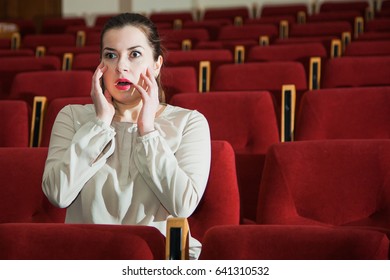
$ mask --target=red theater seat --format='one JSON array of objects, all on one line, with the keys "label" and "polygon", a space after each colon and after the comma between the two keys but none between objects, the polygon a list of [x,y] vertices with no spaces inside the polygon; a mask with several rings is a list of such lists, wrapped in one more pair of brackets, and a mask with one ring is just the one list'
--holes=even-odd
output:
[{"label": "red theater seat", "polygon": [[161,260],[165,259],[165,238],[156,228],[144,226],[113,225],[69,224],[37,223],[7,223],[0,225],[0,259],[7,260],[151,260],[156,259]]},{"label": "red theater seat", "polygon": [[389,178],[390,160],[390,141],[386,140],[332,140],[298,141],[274,145],[268,150],[259,193],[257,216],[257,224],[324,225],[360,228],[369,228],[383,232],[390,236],[390,182]]},{"label": "red theater seat", "polygon": [[10,98],[15,99],[22,99],[26,101],[31,105],[35,96],[42,96],[46,97],[48,102],[56,98],[63,97],[73,97],[88,96],[90,95],[92,76],[93,73],[89,71],[37,71],[35,72],[21,73],[16,76],[12,85]]},{"label": "red theater seat", "polygon": [[239,17],[243,20],[249,18],[249,11],[248,7],[244,6],[241,7],[239,6],[235,7],[231,7],[209,8],[205,8],[204,11],[202,20],[219,19],[229,19],[232,24],[235,20],[238,16]]},{"label": "red theater seat", "polygon": [[259,91],[263,90],[270,91],[273,95],[275,99],[275,103],[278,117],[280,112],[282,96],[281,96],[282,86],[288,84],[295,85],[297,93],[297,104],[299,104],[301,96],[307,89],[307,76],[303,64],[295,61],[281,61],[279,62],[253,62],[241,64],[230,64],[222,65],[216,69],[211,84],[211,91]]},{"label": "red theater seat", "polygon": [[235,164],[235,157],[233,148],[227,141],[217,141],[213,140],[211,143],[211,165],[209,177],[204,194],[199,204],[193,214],[187,219],[190,227],[191,235],[202,242],[205,233],[211,228],[218,225],[238,225],[240,216],[240,203]]},{"label": "red theater seat", "polygon": [[186,108],[195,109],[204,114],[209,123],[212,140],[226,140],[231,144],[235,152],[238,181],[240,189],[241,205],[241,216],[248,219],[254,220],[256,210],[258,186],[261,179],[261,174],[266,151],[270,145],[279,141],[278,125],[272,97],[269,92],[209,92],[205,94],[194,93],[179,94],[174,96],[171,101],[172,104]]},{"label": "red theater seat", "polygon": [[358,1],[342,1],[338,2],[334,1],[326,0],[321,3],[319,8],[319,12],[333,12],[340,11],[338,12],[345,11],[343,12],[352,11],[359,11],[363,17],[365,14],[366,10],[369,6],[369,1],[362,0]]},{"label": "red theater seat", "polygon": [[65,209],[54,208],[42,193],[42,179],[44,167],[47,155],[47,148],[29,148],[15,147],[13,148],[0,148],[0,164],[2,172],[0,172],[0,182],[2,195],[0,197],[0,223],[25,223],[38,222],[36,223],[48,222],[63,223],[65,216]]},{"label": "red theater seat", "polygon": [[388,87],[367,87],[325,89],[310,91],[306,92],[303,96],[297,116],[295,134],[295,140],[346,139],[390,139],[390,86]]},{"label": "red theater seat", "polygon": [[160,74],[163,87],[165,95],[165,99],[166,103],[170,103],[170,101],[173,95],[185,92],[197,92],[198,90],[197,77],[197,73],[194,67],[186,66],[180,67],[163,67]]},{"label": "red theater seat", "polygon": [[390,74],[390,56],[366,56],[364,57],[342,57],[335,59],[328,59],[322,66],[321,88],[351,87],[372,86],[385,86],[390,85],[389,72]]},{"label": "red theater seat", "polygon": [[29,112],[27,103],[23,101],[19,100],[0,100],[0,119],[2,120],[0,123],[0,147],[28,147],[29,139]]},{"label": "red theater seat", "polygon": [[92,104],[92,100],[88,95],[83,97],[72,97],[56,98],[51,101],[48,105],[45,116],[43,122],[42,132],[42,136],[40,146],[43,147],[47,147],[49,146],[52,127],[58,114],[61,109],[67,105],[72,104]]},{"label": "red theater seat", "polygon": [[[206,234],[204,239],[202,252],[200,258],[202,260],[370,260],[387,259],[389,247],[389,241],[386,235],[382,233],[368,230],[309,226],[281,225],[250,225],[242,226],[220,226],[210,229]],[[267,272],[272,273],[263,267],[263,273]]]},{"label": "red theater seat", "polygon": [[354,41],[347,45],[343,56],[390,56],[390,40],[384,40],[382,41]]},{"label": "red theater seat", "polygon": [[42,21],[42,33],[47,34],[56,34],[65,33],[68,27],[73,26],[86,26],[86,22],[84,17],[68,17],[64,18],[62,17],[58,17],[56,18],[44,18]]},{"label": "red theater seat", "polygon": [[60,70],[61,66],[61,62],[59,58],[55,56],[35,57],[28,56],[26,57],[0,57],[0,99],[5,99],[9,98],[13,81],[15,76],[19,73],[24,72],[55,70]]}]

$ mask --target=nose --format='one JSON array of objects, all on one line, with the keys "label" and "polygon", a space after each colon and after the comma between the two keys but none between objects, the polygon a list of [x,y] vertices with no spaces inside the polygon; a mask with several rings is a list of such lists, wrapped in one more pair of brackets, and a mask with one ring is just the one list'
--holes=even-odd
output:
[{"label": "nose", "polygon": [[118,61],[116,68],[116,70],[120,73],[127,72],[129,71],[129,67],[128,63],[125,58],[120,58]]}]

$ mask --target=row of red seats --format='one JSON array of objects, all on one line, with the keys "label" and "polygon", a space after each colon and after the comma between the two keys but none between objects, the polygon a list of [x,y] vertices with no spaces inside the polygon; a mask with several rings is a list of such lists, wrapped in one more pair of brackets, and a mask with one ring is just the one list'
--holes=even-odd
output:
[{"label": "row of red seats", "polygon": [[[237,174],[239,182],[241,197],[241,218],[254,220],[257,204],[256,197],[263,167],[265,154],[270,145],[289,140],[283,140],[281,136],[286,130],[279,122],[279,117],[275,110],[274,99],[271,93],[266,91],[237,92],[212,92],[205,94],[194,93],[178,94],[172,98],[171,104],[191,109],[196,109],[205,115],[209,122],[212,139],[228,141],[233,147],[236,154]],[[330,139],[373,139],[378,138],[389,139],[389,102],[390,86],[385,87],[366,87],[327,89],[308,91],[304,93],[301,104],[290,128],[291,137],[290,141]],[[29,124],[28,107],[24,101],[0,101],[3,123],[2,146],[28,146]],[[44,147],[49,145],[51,129],[57,114],[61,108],[68,104],[86,104],[91,103],[90,97],[54,98],[50,101],[42,122],[42,135],[38,144]]]},{"label": "row of red seats", "polygon": [[[307,74],[302,64],[298,62],[264,62],[237,64],[231,64],[227,63],[219,66],[213,73],[213,79],[209,91],[253,91],[266,90],[272,93],[279,124],[284,120],[278,118],[286,106],[283,102],[284,86],[294,86],[296,107],[299,107],[303,93],[309,89],[322,88],[354,87],[361,86],[389,86],[388,68],[390,64],[388,56],[379,56],[377,57],[348,57],[326,60],[321,69],[317,69],[317,75],[322,77],[318,81],[318,87],[308,86]],[[28,59],[23,59],[24,65],[16,62],[18,58],[5,58],[4,61],[13,62],[1,64],[15,66],[13,70],[8,67],[3,70],[2,78],[3,99],[17,99],[27,101],[30,113],[34,108],[34,98],[38,96],[44,96],[49,104],[54,98],[63,97],[89,96],[92,71],[53,71],[46,67],[50,65],[48,59],[53,57],[46,56],[42,58],[30,58],[43,64],[34,65],[29,72],[24,73],[20,68],[25,69]],[[199,79],[195,71],[195,67],[178,64],[177,67],[165,67],[162,72],[162,80],[164,84],[168,104],[174,95],[187,92],[198,92]],[[189,52],[179,52],[184,55]],[[368,73],[366,69],[372,69]],[[35,120],[40,118],[31,117]],[[198,62],[194,61],[194,65]]]},{"label": "row of red seats", "polygon": [[[207,188],[201,203],[189,220],[192,235],[204,243],[200,259],[389,259],[389,192],[388,175],[390,144],[389,140],[344,140],[340,141],[305,141],[274,144],[267,151],[265,167],[258,197],[259,203],[255,221],[250,225],[239,225],[239,198],[235,166],[235,158],[232,146],[226,141],[212,141],[212,166]],[[0,148],[0,166],[4,172],[0,173],[2,192],[0,207],[0,235],[0,259],[165,259],[165,238],[154,228],[143,227],[102,225],[63,225],[65,209],[53,208],[41,192],[41,178],[48,148]],[[93,249],[83,249],[94,243]]]},{"label": "row of red seats", "polygon": [[[284,22],[285,26],[281,24],[285,20],[282,18],[260,19],[251,21],[239,26],[214,22],[210,23],[204,22],[194,22],[186,24],[180,29],[164,28],[160,28],[160,32],[168,49],[181,49],[183,40],[189,40],[194,48],[204,48],[209,47],[210,42],[217,42],[221,43],[234,40],[247,41],[257,44],[259,43],[259,38],[263,37],[267,39],[267,43],[278,43],[291,38],[320,36],[324,37],[339,38],[345,33],[349,33],[353,39],[358,39],[360,35],[366,33],[389,32],[389,18],[375,19],[364,22],[356,22],[355,18],[352,23],[340,17],[328,18],[330,19],[318,19],[304,24]],[[37,46],[43,46],[47,48],[55,46],[73,47],[80,46],[93,46],[99,45],[101,28],[77,26],[71,26],[65,32],[50,34],[30,34],[17,38],[2,39],[0,42],[0,48],[5,49],[15,48],[30,49],[35,50]],[[201,41],[203,43],[198,46]]]}]

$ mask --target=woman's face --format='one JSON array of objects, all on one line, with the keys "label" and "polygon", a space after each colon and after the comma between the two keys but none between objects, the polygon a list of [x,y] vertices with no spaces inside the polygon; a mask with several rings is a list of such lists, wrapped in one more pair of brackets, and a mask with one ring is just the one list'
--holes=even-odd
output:
[{"label": "woman's face", "polygon": [[159,73],[162,62],[161,56],[156,62],[153,57],[153,51],[148,42],[146,35],[139,28],[129,25],[122,28],[108,30],[104,35],[103,39],[102,62],[107,66],[107,70],[103,75],[105,87],[110,93],[115,100],[125,103],[140,99],[140,95],[131,84],[137,84],[143,85],[144,81],[140,76],[141,73],[146,73],[147,68],[153,69],[156,78]]}]

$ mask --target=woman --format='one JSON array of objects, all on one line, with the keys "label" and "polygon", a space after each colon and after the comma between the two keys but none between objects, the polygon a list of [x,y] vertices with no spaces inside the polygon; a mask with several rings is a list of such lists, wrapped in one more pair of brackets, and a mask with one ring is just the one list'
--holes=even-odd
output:
[{"label": "woman", "polygon": [[[152,22],[144,16],[126,13],[111,18],[103,29],[101,37],[101,62],[93,75],[91,94],[93,105],[69,105],[63,108],[58,115],[52,130],[48,156],[43,177],[43,191],[52,203],[58,207],[67,208],[65,223],[80,223],[146,225],[155,226],[165,235],[166,219],[171,216],[189,217],[196,208],[204,192],[208,178],[210,165],[210,136],[207,120],[198,112],[160,103],[163,93],[159,81],[160,72],[163,62],[163,55],[157,31]],[[190,238],[190,256],[195,259],[199,256],[201,245],[197,240]]]}]

